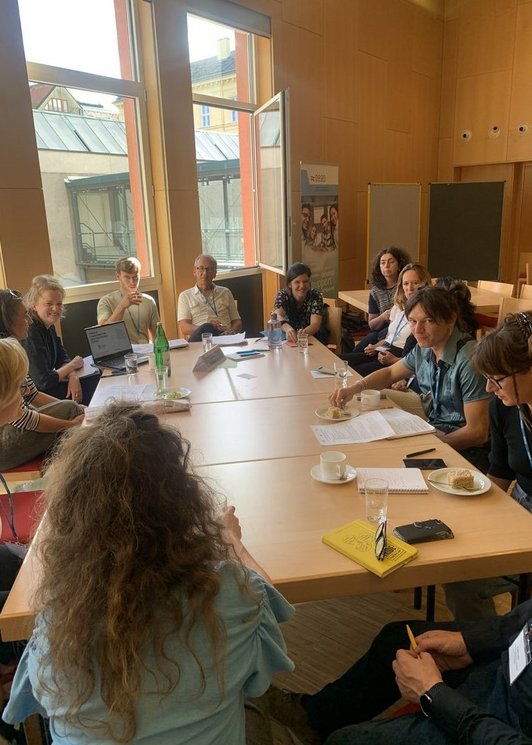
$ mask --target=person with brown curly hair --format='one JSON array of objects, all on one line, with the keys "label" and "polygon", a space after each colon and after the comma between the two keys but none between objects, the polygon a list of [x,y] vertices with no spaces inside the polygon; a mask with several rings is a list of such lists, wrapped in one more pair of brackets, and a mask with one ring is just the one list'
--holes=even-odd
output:
[{"label": "person with brown curly hair", "polygon": [[18,667],[4,719],[10,723],[20,722],[33,711],[49,716],[54,745],[137,743],[144,745],[242,745],[246,742],[244,698],[262,696],[276,672],[293,669],[277,622],[292,616],[293,609],[271,585],[266,574],[245,549],[233,506],[219,514],[219,501],[204,481],[189,469],[189,445],[178,432],[136,406],[112,404],[92,427],[78,429],[63,440],[47,472],[45,486],[46,516],[38,549],[43,568],[37,598],[41,614]]}]

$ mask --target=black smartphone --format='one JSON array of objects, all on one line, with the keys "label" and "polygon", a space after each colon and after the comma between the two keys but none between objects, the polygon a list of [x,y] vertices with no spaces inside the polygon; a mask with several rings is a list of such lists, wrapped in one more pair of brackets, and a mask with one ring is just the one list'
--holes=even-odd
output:
[{"label": "black smartphone", "polygon": [[405,525],[399,526],[393,530],[394,535],[404,541],[410,544],[437,540],[450,539],[455,538],[451,529],[439,519],[429,519],[431,520],[420,521]]},{"label": "black smartphone", "polygon": [[422,470],[435,470],[441,468],[445,468],[446,464],[444,460],[440,458],[429,458],[425,459],[417,458],[406,458],[402,460],[404,461],[405,467],[410,468],[418,468]]}]

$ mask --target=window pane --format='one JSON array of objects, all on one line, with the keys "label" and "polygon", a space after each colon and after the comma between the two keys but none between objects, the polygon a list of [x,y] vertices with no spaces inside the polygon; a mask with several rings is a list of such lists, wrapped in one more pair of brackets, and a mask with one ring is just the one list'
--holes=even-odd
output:
[{"label": "window pane", "polygon": [[188,31],[189,53],[193,94],[206,95],[252,103],[255,101],[250,82],[252,78],[250,72],[249,46],[251,34],[201,18],[188,14]]},{"label": "window pane", "polygon": [[[135,100],[77,90],[59,86],[30,83],[30,89],[54,271],[66,286],[114,279],[114,266],[117,260],[135,254],[142,263],[143,275],[151,274],[146,228],[144,220],[143,193],[138,154]],[[58,108],[46,106],[52,100],[61,102]]]},{"label": "window pane", "polygon": [[194,105],[194,114],[196,125],[195,137],[202,240],[202,251],[216,257],[220,270],[229,270],[245,266],[254,266],[256,262],[253,235],[253,225],[251,191],[250,115],[237,111],[237,122],[231,126],[232,132],[218,131],[216,123],[225,119],[231,124],[231,111],[209,107],[212,127],[204,131],[197,126],[203,115],[202,106]]},{"label": "window pane", "polygon": [[18,0],[21,20],[26,60],[33,62],[129,80],[133,79],[127,16],[127,0]]}]

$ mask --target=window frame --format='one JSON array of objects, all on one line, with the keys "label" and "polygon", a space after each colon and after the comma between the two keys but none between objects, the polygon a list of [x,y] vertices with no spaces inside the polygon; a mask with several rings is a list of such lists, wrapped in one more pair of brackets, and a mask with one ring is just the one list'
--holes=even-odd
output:
[{"label": "window frame", "polygon": [[[80,89],[115,96],[121,96],[133,100],[135,107],[135,120],[140,172],[140,182],[142,186],[145,228],[152,268],[150,273],[142,277],[143,289],[160,289],[161,285],[159,250],[155,225],[154,185],[151,167],[150,150],[148,135],[147,95],[143,81],[137,33],[138,23],[136,6],[131,0],[127,0],[127,6],[133,74],[134,80],[110,77],[67,68],[52,66],[26,60],[28,86],[30,81],[60,86],[65,88]],[[116,283],[115,279],[103,282],[97,282],[66,287],[66,297],[69,303],[106,294]],[[51,256],[53,264],[53,250],[51,246]]]}]

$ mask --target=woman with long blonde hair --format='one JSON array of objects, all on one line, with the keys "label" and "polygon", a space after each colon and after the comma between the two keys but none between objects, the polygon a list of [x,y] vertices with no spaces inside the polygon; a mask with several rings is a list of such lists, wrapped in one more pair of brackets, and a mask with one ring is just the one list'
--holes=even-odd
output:
[{"label": "woman with long blonde hair", "polygon": [[292,608],[271,586],[265,574],[243,547],[239,524],[231,507],[220,517],[216,499],[203,480],[189,470],[188,445],[175,429],[162,425],[157,418],[134,406],[115,405],[107,409],[94,426],[73,431],[61,444],[46,476],[45,495],[47,510],[39,552],[42,563],[42,577],[37,597],[41,612],[33,635],[20,663],[4,718],[14,724],[33,711],[45,711],[50,720],[54,745],[106,743],[243,745],[244,741],[244,696],[261,696],[276,671],[292,669],[277,621],[290,617]]}]

